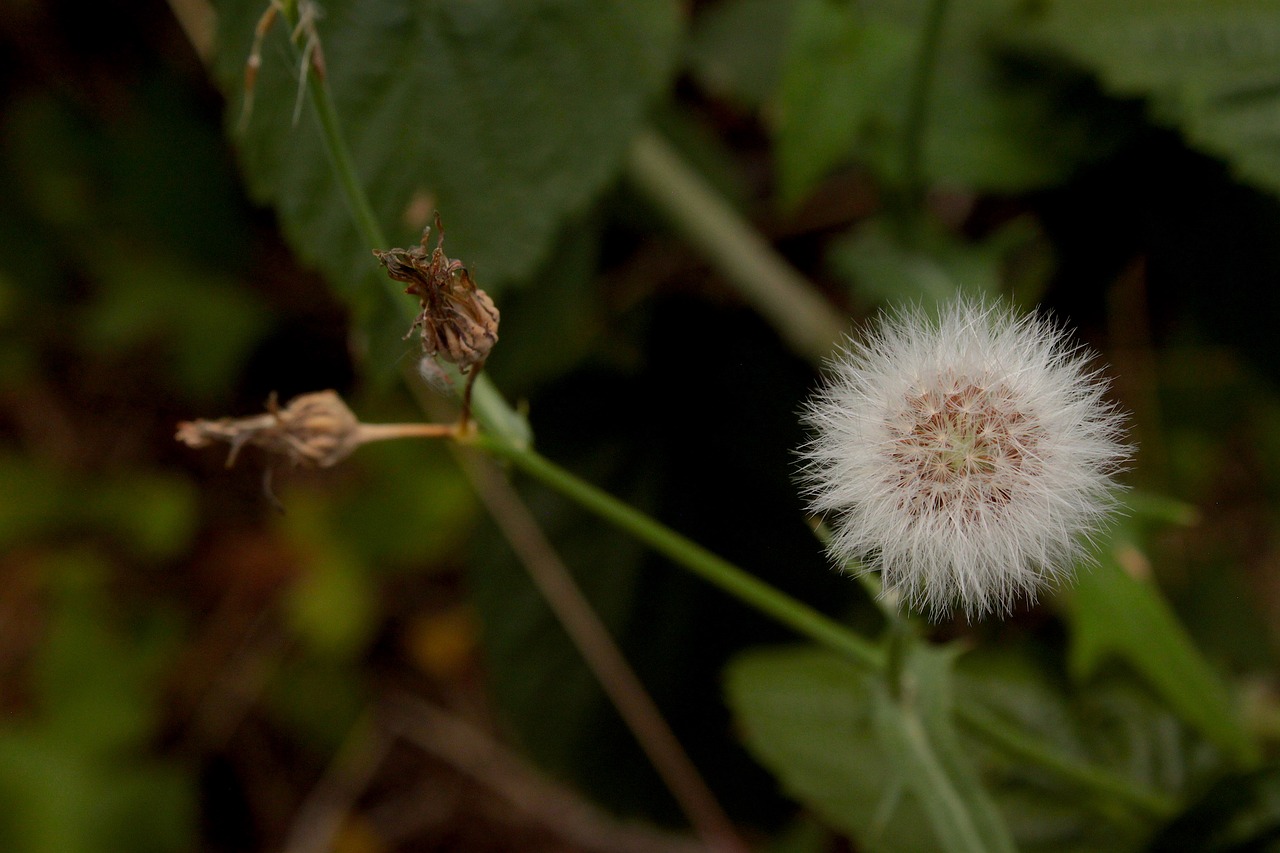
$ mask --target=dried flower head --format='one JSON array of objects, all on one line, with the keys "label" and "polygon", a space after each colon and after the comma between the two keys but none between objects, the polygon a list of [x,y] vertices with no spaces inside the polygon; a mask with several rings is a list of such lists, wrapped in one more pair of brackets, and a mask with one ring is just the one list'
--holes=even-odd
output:
[{"label": "dried flower head", "polygon": [[813,510],[828,515],[833,531],[828,552],[842,565],[862,560],[862,571],[879,569],[886,591],[899,594],[911,605],[936,617],[958,604],[969,618],[1008,610],[1018,597],[1034,598],[1039,588],[1069,573],[1084,551],[1082,543],[1114,509],[1115,475],[1131,451],[1123,442],[1122,416],[1103,398],[1108,383],[1088,366],[1089,354],[1069,344],[1064,331],[1050,322],[963,297],[942,308],[937,320],[912,310],[884,317],[862,342],[852,342],[833,365],[833,376],[808,404],[804,417],[815,433],[805,450],[804,476]]},{"label": "dried flower head", "polygon": [[233,465],[241,448],[247,444],[259,447],[270,454],[285,456],[296,466],[327,468],[342,461],[361,445],[373,441],[407,437],[441,438],[456,435],[457,427],[435,424],[362,424],[337,393],[329,390],[296,396],[284,409],[279,407],[274,394],[269,398],[266,413],[248,417],[185,421],[178,424],[175,438],[190,447],[201,448],[217,442],[227,443],[231,447],[226,463],[228,468]]},{"label": "dried flower head", "polygon": [[490,297],[476,286],[464,264],[459,260],[447,258],[443,251],[443,229],[438,212],[434,221],[438,233],[436,248],[428,249],[430,228],[425,228],[419,245],[408,249],[375,250],[374,254],[385,267],[390,278],[409,284],[405,292],[419,297],[421,312],[410,330],[421,329],[423,351],[430,356],[438,356],[458,366],[463,373],[482,366],[497,341],[499,313]]}]

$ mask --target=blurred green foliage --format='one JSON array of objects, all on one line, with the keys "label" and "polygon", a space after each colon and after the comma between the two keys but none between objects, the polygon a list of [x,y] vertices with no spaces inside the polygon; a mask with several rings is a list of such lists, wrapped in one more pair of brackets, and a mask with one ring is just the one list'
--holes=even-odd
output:
[{"label": "blurred green foliage", "polygon": [[[738,208],[845,313],[860,317],[881,304],[940,301],[958,289],[1048,305],[1105,352],[1139,445],[1133,506],[1076,588],[1001,625],[939,625],[906,659],[918,691],[911,702],[826,652],[777,646],[795,639],[543,490],[523,494],[736,820],[793,851],[831,850],[843,834],[865,849],[1243,850],[1275,838],[1280,460],[1277,100],[1280,16],[1269,2],[949,2],[942,9],[939,49],[921,73],[924,22],[934,0],[708,0],[691,4],[581,0],[333,3],[315,21],[328,75],[361,182],[389,239],[411,246],[434,208],[443,212],[448,247],[498,299],[505,322],[489,370],[505,393],[527,405],[541,451],[790,593],[873,635],[886,621],[855,585],[827,570],[791,478],[802,435],[794,414],[816,374],[648,209],[624,169],[629,142],[654,117]],[[14,3],[0,24],[4,110],[0,114],[0,742],[0,849],[37,852],[279,849],[387,693],[411,690],[489,720],[540,767],[623,816],[678,823],[672,803],[444,448],[405,441],[372,446],[322,475],[277,469],[264,496],[267,460],[248,452],[228,471],[219,452],[179,449],[171,440],[176,420],[260,411],[266,396],[337,387],[366,421],[420,420],[418,405],[388,381],[416,349],[344,204],[307,101],[295,116],[301,62],[281,22],[266,33],[252,114],[242,116],[245,63],[265,2],[219,1],[209,69],[164,8]],[[381,850],[475,846],[494,837],[521,848],[482,791],[397,743],[358,801]],[[952,707],[1011,721],[1047,748],[1168,798],[1176,812],[1164,825],[1008,757],[953,723]],[[449,791],[455,809],[432,826],[406,829],[419,790]],[[926,105],[919,138],[905,139],[913,102]]]}]

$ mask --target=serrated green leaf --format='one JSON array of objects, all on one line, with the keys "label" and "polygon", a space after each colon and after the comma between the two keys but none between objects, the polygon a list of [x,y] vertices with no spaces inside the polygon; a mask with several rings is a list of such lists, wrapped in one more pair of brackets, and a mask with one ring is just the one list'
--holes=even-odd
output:
[{"label": "serrated green leaf", "polygon": [[1213,4],[1188,0],[1137,0],[1121,4],[1100,0],[1055,1],[1028,30],[1033,46],[1048,46],[1093,71],[1117,95],[1148,98],[1155,119],[1180,129],[1191,144],[1226,159],[1243,178],[1275,192],[1280,192],[1280,9],[1271,0],[1233,0]]},{"label": "serrated green leaf", "polygon": [[1134,538],[1120,528],[1097,549],[1097,566],[1080,573],[1067,604],[1072,631],[1069,665],[1078,679],[1089,676],[1108,658],[1117,657],[1131,665],[1180,716],[1244,765],[1256,763],[1259,750],[1242,726],[1225,684],[1197,649],[1155,587],[1126,571],[1125,564],[1142,568],[1148,564]]},{"label": "serrated green leaf", "polygon": [[865,849],[902,851],[921,850],[1013,850],[1013,841],[960,747],[951,723],[950,673],[954,652],[917,646],[906,659],[901,699],[891,695],[882,677],[869,674],[830,652],[801,648],[747,653],[733,662],[726,675],[727,695],[751,751],[776,774],[790,793],[836,827],[852,834]]},{"label": "serrated green leaf", "polygon": [[[489,290],[529,272],[544,256],[565,219],[584,208],[614,175],[650,101],[666,82],[678,30],[675,4],[667,0],[542,0],[530,4],[499,0],[416,3],[403,0],[326,2],[317,28],[336,105],[359,176],[379,220],[395,245],[413,245],[434,207],[443,212],[451,256],[465,259]],[[310,112],[293,121],[299,76],[280,25],[266,39],[252,114],[237,139],[252,192],[277,208],[286,234],[302,258],[323,270],[333,284],[348,294],[365,292],[377,268],[352,224]],[[216,74],[229,99],[231,124],[238,118],[253,28],[267,6],[259,0],[227,0],[218,4],[220,29]]]}]

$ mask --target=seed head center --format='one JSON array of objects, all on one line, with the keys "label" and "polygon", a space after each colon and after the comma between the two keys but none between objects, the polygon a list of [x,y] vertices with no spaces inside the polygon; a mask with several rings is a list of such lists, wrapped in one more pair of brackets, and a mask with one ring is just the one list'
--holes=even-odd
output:
[{"label": "seed head center", "polygon": [[941,377],[927,387],[909,392],[888,422],[892,441],[888,448],[895,484],[902,490],[902,505],[914,514],[955,508],[970,516],[1007,505],[1017,485],[1029,475],[1042,430],[1037,419],[1022,407],[1017,396],[1006,385],[963,378]]}]

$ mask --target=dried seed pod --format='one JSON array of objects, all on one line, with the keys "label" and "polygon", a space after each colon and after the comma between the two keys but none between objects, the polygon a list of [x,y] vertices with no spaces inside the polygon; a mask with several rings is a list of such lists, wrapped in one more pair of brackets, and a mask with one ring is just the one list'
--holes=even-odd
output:
[{"label": "dried seed pod", "polygon": [[244,418],[180,422],[176,438],[191,447],[204,447],[216,441],[224,441],[232,446],[226,465],[233,464],[240,448],[246,444],[256,445],[273,454],[283,455],[301,467],[329,467],[343,460],[365,440],[358,419],[333,390],[300,395],[283,408],[279,408],[273,394],[265,414]]},{"label": "dried seed pod", "polygon": [[455,363],[464,374],[483,365],[498,338],[499,313],[490,297],[476,286],[462,261],[446,257],[443,251],[443,229],[438,212],[435,217],[437,240],[435,249],[427,249],[431,228],[425,228],[419,245],[408,249],[375,250],[374,254],[392,279],[407,283],[406,293],[419,297],[421,312],[409,331],[420,328],[424,353]]}]

